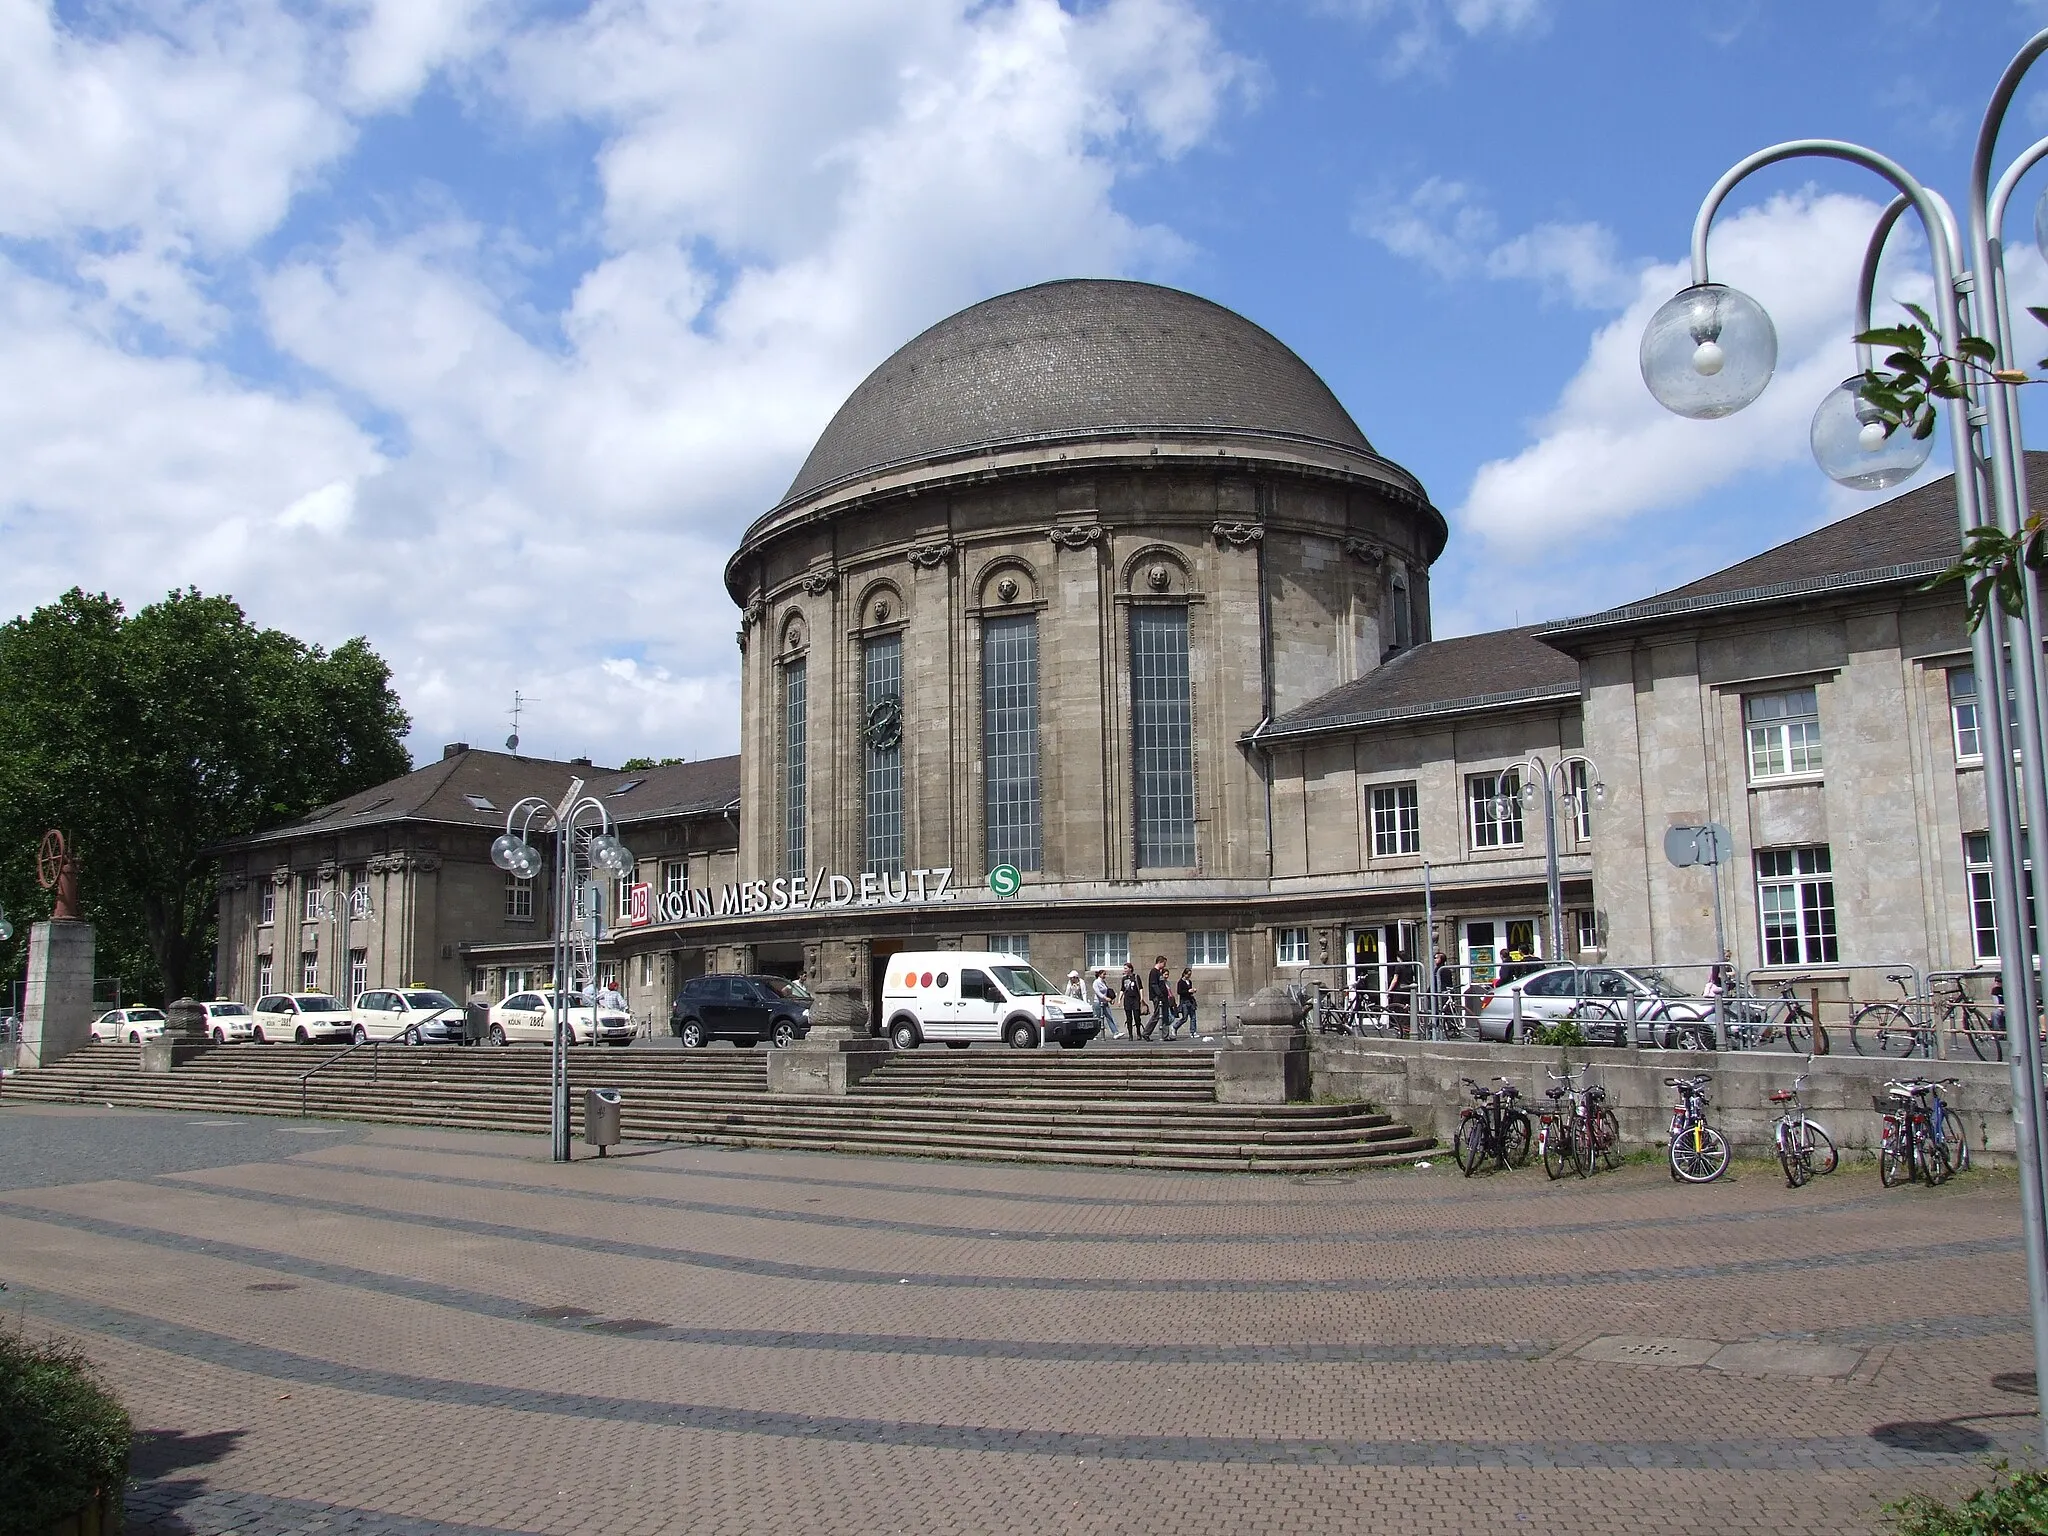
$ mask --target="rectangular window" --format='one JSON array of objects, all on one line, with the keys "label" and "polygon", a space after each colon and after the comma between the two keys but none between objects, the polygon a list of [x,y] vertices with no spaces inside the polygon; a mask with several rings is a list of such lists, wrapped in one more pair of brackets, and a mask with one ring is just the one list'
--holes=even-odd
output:
[{"label": "rectangular window", "polygon": [[270,954],[262,954],[257,957],[256,974],[256,989],[259,996],[268,994],[272,991],[273,981],[273,960]]},{"label": "rectangular window", "polygon": [[900,874],[904,866],[903,790],[901,744],[902,718],[902,647],[900,634],[871,639],[864,648],[864,786],[865,868],[873,873]]},{"label": "rectangular window", "polygon": [[1030,939],[1027,933],[993,933],[988,936],[988,946],[991,952],[1013,955],[1026,961],[1030,960]]},{"label": "rectangular window", "polygon": [[1196,864],[1194,786],[1188,608],[1180,606],[1133,608],[1131,623],[1132,684],[1137,842],[1137,863],[1140,868],[1187,868]]},{"label": "rectangular window", "polygon": [[652,986],[654,979],[654,956],[650,953],[640,956],[640,974],[639,981],[640,987],[644,989]]},{"label": "rectangular window", "polygon": [[1420,854],[1419,811],[1418,790],[1414,783],[1373,786],[1371,790],[1371,811],[1374,857],[1394,857]]},{"label": "rectangular window", "polygon": [[983,708],[987,862],[990,867],[1006,863],[1025,871],[1041,869],[1041,784],[1038,727],[1039,704],[1038,629],[1035,615],[987,620],[983,626]]},{"label": "rectangular window", "polygon": [[[349,960],[349,986],[348,997],[351,1002],[367,989],[367,950],[358,948],[350,951]],[[473,990],[482,991],[483,986],[479,979]]]},{"label": "rectangular window", "polygon": [[301,957],[301,991],[311,992],[318,990],[318,952],[314,950],[303,951]]},{"label": "rectangular window", "polygon": [[1973,667],[1950,668],[1947,677],[1955,755],[1958,761],[1981,761],[1982,751],[1979,723],[1976,681]]},{"label": "rectangular window", "polygon": [[1787,776],[1816,774],[1822,771],[1821,737],[1816,688],[1809,687],[1776,693],[1747,696],[1743,702],[1752,782]]},{"label": "rectangular window", "polygon": [[1764,964],[1771,966],[1801,965],[1839,962],[1839,950],[1829,847],[1820,846],[1759,851],[1754,855]]},{"label": "rectangular window", "polygon": [[267,879],[260,892],[259,903],[259,924],[269,925],[274,923],[276,895],[274,884]]},{"label": "rectangular window", "polygon": [[1520,846],[1524,840],[1519,769],[1509,769],[1499,773],[1467,776],[1467,788],[1471,842],[1474,849]]},{"label": "rectangular window", "polygon": [[1086,933],[1084,937],[1085,963],[1090,972],[1099,969],[1121,970],[1130,960],[1129,934],[1125,933]]},{"label": "rectangular window", "polygon": [[782,806],[784,873],[794,876],[807,873],[807,663],[800,658],[785,664],[782,670]]},{"label": "rectangular window", "polygon": [[506,881],[505,917],[514,920],[531,920],[533,916],[533,878],[507,874]]},{"label": "rectangular window", "polygon": [[315,922],[320,920],[322,887],[318,876],[310,876],[305,879],[302,891],[302,921]]},{"label": "rectangular window", "polygon": [[1413,644],[1413,615],[1408,580],[1405,571],[1395,569],[1391,582],[1393,649],[1406,650]]},{"label": "rectangular window", "polygon": [[1581,953],[1599,953],[1601,947],[1597,912],[1589,909],[1577,909],[1570,914],[1570,931],[1575,935],[1576,949]]},{"label": "rectangular window", "polygon": [[687,887],[687,862],[680,860],[665,861],[662,867],[663,893],[671,896],[684,892]]},{"label": "rectangular window", "polygon": [[1186,964],[1191,966],[1227,967],[1230,963],[1228,931],[1223,930],[1189,931],[1186,936]]},{"label": "rectangular window", "polygon": [[[1970,897],[1971,923],[1975,956],[1980,963],[1997,963],[1999,955],[1995,899],[1991,872],[1992,860],[1988,833],[1972,833],[1965,836],[1965,861]],[[2035,954],[2039,953],[2037,916],[2030,879],[2026,891],[2027,920]],[[2031,872],[2030,847],[2023,844],[2024,870]]]},{"label": "rectangular window", "polygon": [[1592,835],[1592,808],[1594,792],[1589,781],[1587,765],[1583,760],[1574,759],[1566,765],[1567,794],[1569,798],[1560,808],[1564,813],[1565,823],[1572,838],[1580,843],[1590,842]]},{"label": "rectangular window", "polygon": [[1276,964],[1283,966],[1299,966],[1309,964],[1309,931],[1305,928],[1286,928],[1275,931]]}]

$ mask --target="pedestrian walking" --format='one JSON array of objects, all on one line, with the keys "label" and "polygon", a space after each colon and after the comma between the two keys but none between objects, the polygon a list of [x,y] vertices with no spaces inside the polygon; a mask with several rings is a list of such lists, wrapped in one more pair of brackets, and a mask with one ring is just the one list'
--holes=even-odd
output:
[{"label": "pedestrian walking", "polygon": [[1157,1035],[1162,1040],[1171,1040],[1174,1036],[1176,1017],[1167,957],[1159,954],[1147,977],[1147,998]]},{"label": "pedestrian walking", "polygon": [[1070,970],[1067,980],[1066,995],[1071,999],[1085,1002],[1088,998],[1081,974],[1078,970]]},{"label": "pedestrian walking", "polygon": [[1149,1038],[1149,1032],[1140,1032],[1145,1009],[1144,990],[1133,964],[1127,960],[1119,981],[1119,989],[1125,1016],[1127,1036],[1132,1039]]},{"label": "pedestrian walking", "polygon": [[1105,968],[1096,968],[1092,984],[1095,1011],[1103,1033],[1111,1039],[1119,1035],[1115,1025],[1114,1002],[1115,993],[1109,982]]},{"label": "pedestrian walking", "polygon": [[1193,1038],[1198,1036],[1196,991],[1192,978],[1192,968],[1184,966],[1176,986],[1176,993],[1181,1022],[1185,1025],[1188,1035]]},{"label": "pedestrian walking", "polygon": [[1388,1028],[1404,1038],[1412,1032],[1412,1016],[1411,1005],[1413,982],[1412,974],[1413,962],[1396,961],[1390,968],[1392,972],[1388,995]]}]

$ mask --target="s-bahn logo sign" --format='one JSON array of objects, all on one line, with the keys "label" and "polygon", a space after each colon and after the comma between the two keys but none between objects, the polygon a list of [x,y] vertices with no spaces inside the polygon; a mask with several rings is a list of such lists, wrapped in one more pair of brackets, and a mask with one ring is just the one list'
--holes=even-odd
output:
[{"label": "s-bahn logo sign", "polygon": [[821,866],[813,876],[780,876],[769,879],[726,883],[719,887],[679,887],[644,902],[639,894],[652,888],[639,886],[629,898],[633,924],[676,923],[715,917],[897,905],[924,905],[956,901],[952,866],[911,869],[893,874],[864,873],[857,876],[830,873]]}]

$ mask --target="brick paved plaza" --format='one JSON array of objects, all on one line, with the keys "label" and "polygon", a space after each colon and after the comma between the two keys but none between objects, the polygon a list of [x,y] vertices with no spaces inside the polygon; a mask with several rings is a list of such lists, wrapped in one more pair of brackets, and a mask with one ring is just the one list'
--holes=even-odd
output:
[{"label": "brick paved plaza", "polygon": [[1979,1482],[1986,1453],[2021,1453],[2035,1423],[2014,1183],[1976,1174],[1942,1190],[1883,1191],[1866,1163],[1796,1193],[1762,1168],[1707,1189],[1679,1189],[1654,1165],[1552,1186],[1538,1169],[1466,1182],[1438,1168],[1312,1179],[1017,1167],[668,1146],[556,1167],[536,1139],[302,1122],[11,1106],[0,1114],[0,1301],[32,1331],[73,1335],[122,1390],[140,1430],[129,1529],[152,1532],[1179,1531],[1870,1531],[1888,1498]]}]

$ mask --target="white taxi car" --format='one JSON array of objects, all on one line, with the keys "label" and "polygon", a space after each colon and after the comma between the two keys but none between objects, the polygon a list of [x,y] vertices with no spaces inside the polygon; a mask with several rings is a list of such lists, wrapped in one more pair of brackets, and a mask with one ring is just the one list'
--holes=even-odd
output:
[{"label": "white taxi car", "polygon": [[[489,1009],[489,1041],[499,1046],[516,1041],[553,1042],[555,999],[553,992],[528,992],[515,993]],[[636,1032],[632,1014],[621,1009],[599,1008],[572,998],[566,1011],[571,1044],[603,1043],[621,1046],[629,1044]]]},{"label": "white taxi car", "polygon": [[254,1037],[258,1042],[289,1041],[300,1043],[351,1038],[353,1022],[349,1008],[334,996],[317,993],[267,995],[259,999],[254,1011]]},{"label": "white taxi car", "polygon": [[462,1007],[438,989],[416,988],[367,991],[358,996],[350,1015],[352,1039],[359,1044],[372,1039],[400,1041],[409,1044],[461,1044],[464,1040],[464,1017]]},{"label": "white taxi car", "polygon": [[254,1021],[252,1010],[245,1004],[229,1000],[200,1001],[197,1006],[201,1014],[201,1025],[207,1036],[217,1045],[254,1038]]},{"label": "white taxi car", "polygon": [[91,1023],[91,1042],[113,1041],[139,1045],[164,1033],[168,1020],[164,1010],[150,1007],[134,1007],[107,1011]]}]

